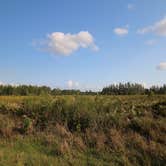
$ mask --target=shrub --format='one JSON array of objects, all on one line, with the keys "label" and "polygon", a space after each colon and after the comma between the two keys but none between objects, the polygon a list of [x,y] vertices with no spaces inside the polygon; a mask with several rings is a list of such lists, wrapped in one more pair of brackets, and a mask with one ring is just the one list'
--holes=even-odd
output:
[{"label": "shrub", "polygon": [[155,115],[166,117],[166,102],[161,102],[159,103],[158,103],[152,106],[153,112]]},{"label": "shrub", "polygon": [[29,118],[25,116],[23,122],[23,124],[22,129],[24,133],[30,133],[31,132],[33,128],[32,127],[32,120]]}]

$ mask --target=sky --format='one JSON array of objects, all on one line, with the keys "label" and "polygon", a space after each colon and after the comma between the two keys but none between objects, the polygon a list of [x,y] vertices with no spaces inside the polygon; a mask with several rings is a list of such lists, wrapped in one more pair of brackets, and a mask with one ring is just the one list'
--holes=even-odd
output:
[{"label": "sky", "polygon": [[69,0],[0,0],[0,84],[10,84],[15,85],[22,84],[45,85],[52,87],[87,90],[85,89],[97,90],[110,84],[122,82],[135,82],[140,83],[148,87],[154,84],[159,85],[166,83],[166,0]]}]

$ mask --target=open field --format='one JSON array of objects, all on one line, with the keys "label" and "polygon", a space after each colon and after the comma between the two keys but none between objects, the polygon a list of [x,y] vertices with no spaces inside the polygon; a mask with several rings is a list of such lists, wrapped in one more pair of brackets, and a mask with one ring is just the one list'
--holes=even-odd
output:
[{"label": "open field", "polygon": [[87,165],[101,166],[120,165],[135,166],[139,165],[144,166],[161,166],[166,164],[166,96],[162,95],[155,95],[149,96],[141,95],[131,96],[81,96],[77,95],[67,96],[46,96],[28,96],[24,97],[16,96],[0,96],[0,166],[35,166],[78,165],[82,166]]},{"label": "open field", "polygon": [[166,0],[42,0],[0,0],[0,118],[0,166],[166,166],[166,53],[166,17]]}]

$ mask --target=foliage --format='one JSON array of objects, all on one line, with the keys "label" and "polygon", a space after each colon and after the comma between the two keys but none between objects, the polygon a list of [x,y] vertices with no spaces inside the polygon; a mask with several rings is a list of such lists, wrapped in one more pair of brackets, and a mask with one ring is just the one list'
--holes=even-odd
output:
[{"label": "foliage", "polygon": [[139,84],[135,84],[127,83],[124,84],[120,83],[115,85],[114,84],[104,88],[103,87],[102,94],[118,95],[127,95],[140,94],[144,94],[145,90],[143,86]]},{"label": "foliage", "polygon": [[2,96],[7,95],[7,96],[11,95],[18,96],[37,96],[52,95],[56,96],[61,95],[89,95],[93,96],[98,95],[141,95],[147,94],[145,95],[151,96],[155,94],[166,94],[166,85],[160,86],[162,87],[157,86],[153,86],[149,88],[150,89],[144,87],[143,85],[136,83],[128,83],[130,82],[126,83],[113,84],[103,88],[102,91],[95,92],[90,90],[88,91],[83,91],[76,89],[60,89],[56,88],[52,89],[49,87],[45,86],[41,86],[23,85],[14,86],[8,85],[0,85],[0,95]]},{"label": "foliage", "polygon": [[166,162],[166,129],[165,124],[166,100],[166,96],[162,95],[147,96],[145,95],[116,96],[98,95],[94,96],[76,95],[53,96],[49,95],[43,95],[41,96],[0,96],[0,165],[67,165],[137,165],[158,165],[164,166]]}]

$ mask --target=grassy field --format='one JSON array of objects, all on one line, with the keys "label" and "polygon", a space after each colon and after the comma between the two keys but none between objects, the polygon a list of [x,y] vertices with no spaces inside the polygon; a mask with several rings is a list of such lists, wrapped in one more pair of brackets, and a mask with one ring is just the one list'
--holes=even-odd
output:
[{"label": "grassy field", "polygon": [[58,165],[91,166],[124,166],[122,165],[131,166],[162,166],[166,165],[166,96],[116,96],[71,96],[43,96],[39,97],[33,96],[24,97],[14,96],[0,96],[0,166],[60,166]]}]

